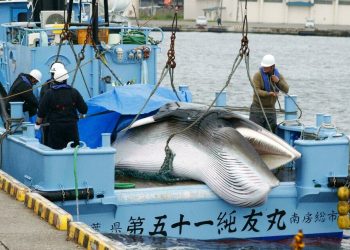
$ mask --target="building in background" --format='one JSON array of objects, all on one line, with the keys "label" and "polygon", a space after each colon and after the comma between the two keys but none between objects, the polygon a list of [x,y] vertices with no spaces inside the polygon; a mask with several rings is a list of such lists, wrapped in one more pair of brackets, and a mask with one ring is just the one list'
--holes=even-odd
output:
[{"label": "building in background", "polygon": [[178,15],[182,17],[183,15],[183,0],[140,0],[140,9],[139,7],[140,13],[140,18],[149,18],[153,16],[157,16],[158,19],[172,19],[174,14],[174,8],[177,4],[179,8],[179,10]]},{"label": "building in background", "polygon": [[125,16],[129,17],[134,18],[136,14],[136,17],[139,17],[139,10],[140,4],[140,0],[132,0],[131,2],[126,9],[124,13]]},{"label": "building in background", "polygon": [[[308,20],[314,20],[315,24],[342,25],[350,25],[350,0],[248,0],[248,22],[267,23],[274,23],[295,24],[299,23],[303,24]],[[223,22],[228,21],[241,22],[244,14],[245,1],[239,0],[184,0],[184,20],[196,19],[197,16],[204,15],[210,20],[215,21],[220,16]]]}]

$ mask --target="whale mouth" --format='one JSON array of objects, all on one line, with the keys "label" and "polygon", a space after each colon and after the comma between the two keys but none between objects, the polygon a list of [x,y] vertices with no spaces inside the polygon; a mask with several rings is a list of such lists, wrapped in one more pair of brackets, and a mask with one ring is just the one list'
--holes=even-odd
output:
[{"label": "whale mouth", "polygon": [[265,163],[271,170],[277,168],[290,162],[298,158],[302,155],[292,147],[287,144],[282,140],[275,135],[271,133],[266,130],[257,131],[249,128],[244,127],[236,128],[239,133],[249,141]]}]

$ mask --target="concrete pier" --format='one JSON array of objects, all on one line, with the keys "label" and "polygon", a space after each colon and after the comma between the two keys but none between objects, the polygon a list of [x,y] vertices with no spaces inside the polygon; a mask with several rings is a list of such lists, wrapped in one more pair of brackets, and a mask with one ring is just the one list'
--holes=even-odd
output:
[{"label": "concrete pier", "polygon": [[67,241],[67,231],[59,231],[42,219],[31,210],[24,206],[23,202],[18,201],[0,189],[0,250],[24,250],[22,249],[43,250],[52,249],[59,250],[86,249],[71,241]]},{"label": "concrete pier", "polygon": [[[315,28],[307,28],[302,24],[296,24],[256,23],[249,22],[248,27],[248,33],[265,34],[276,34],[291,35],[314,36],[325,36],[350,37],[350,25],[315,25]],[[242,22],[223,22],[222,26],[218,26],[215,22],[209,22],[206,27],[197,27],[194,20],[179,20],[177,27],[178,27],[177,31],[184,32],[212,32],[223,33],[227,32],[240,33],[242,32]],[[155,27],[160,27],[164,31],[172,31],[172,20],[151,20],[149,21],[139,20],[140,26]],[[136,25],[136,21],[133,19],[132,24]]]}]

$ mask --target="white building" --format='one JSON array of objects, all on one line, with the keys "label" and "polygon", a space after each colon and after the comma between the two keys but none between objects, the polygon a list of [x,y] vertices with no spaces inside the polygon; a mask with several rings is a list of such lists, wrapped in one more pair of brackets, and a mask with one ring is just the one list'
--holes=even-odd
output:
[{"label": "white building", "polygon": [[[313,19],[316,24],[341,25],[350,25],[350,0],[264,0],[248,0],[247,5],[248,12],[247,13],[249,22],[268,23],[283,23],[287,24],[304,23],[308,19]],[[184,19],[194,19],[200,15],[206,15],[209,20],[216,20],[221,11],[221,17],[223,21],[242,21],[242,16],[244,15],[245,1],[243,0],[184,0]]]}]

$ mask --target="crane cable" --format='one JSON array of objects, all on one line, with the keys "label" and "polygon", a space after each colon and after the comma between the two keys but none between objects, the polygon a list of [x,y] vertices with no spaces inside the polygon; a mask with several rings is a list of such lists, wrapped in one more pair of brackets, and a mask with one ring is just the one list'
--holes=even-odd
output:
[{"label": "crane cable", "polygon": [[147,105],[151,98],[154,94],[167,74],[169,73],[171,82],[172,89],[179,101],[181,101],[180,97],[179,97],[177,92],[173,83],[174,77],[174,70],[176,66],[175,57],[175,42],[176,38],[177,22],[178,0],[177,2],[177,6],[175,7],[175,11],[172,23],[172,33],[171,38],[170,47],[167,53],[168,59],[161,73],[159,80],[151,92],[149,96],[140,110],[136,115],[128,126],[121,131],[125,132],[132,127],[133,123],[138,119]]},{"label": "crane cable", "polygon": [[[245,0],[246,4],[246,8],[245,15],[243,22],[242,33],[241,46],[232,66],[231,71],[225,84],[219,93],[212,102],[204,113],[201,115],[188,126],[183,129],[172,134],[168,137],[165,148],[164,147],[165,153],[165,157],[162,165],[160,169],[159,173],[163,173],[170,174],[173,168],[173,162],[175,155],[169,146],[170,141],[177,135],[183,133],[191,128],[195,125],[201,120],[208,115],[211,108],[212,108],[222,92],[228,87],[235,72],[238,67],[243,59],[249,57],[249,49],[248,42],[249,44],[248,36],[248,32],[247,9],[247,0]],[[250,78],[249,73],[248,76]]]},{"label": "crane cable", "polygon": [[262,103],[255,85],[252,80],[250,74],[249,57],[249,53],[250,51],[248,45],[249,42],[248,37],[248,28],[247,9],[247,4],[248,0],[245,0],[245,6],[242,31],[242,36],[240,53],[243,58],[244,55],[245,61],[247,74],[249,81],[250,84],[253,89],[254,93],[255,94],[257,98],[263,114],[264,118],[266,121],[269,129],[272,133],[272,129],[265,112]]},{"label": "crane cable", "polygon": [[175,45],[176,35],[178,20],[178,0],[175,9],[175,11],[172,23],[172,30],[170,48],[167,53],[168,57],[168,62],[167,60],[166,64],[169,69],[170,81],[171,86],[173,91],[177,97],[180,102],[181,100],[179,97],[174,85],[174,71],[176,66],[175,57]]}]

